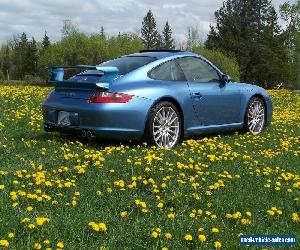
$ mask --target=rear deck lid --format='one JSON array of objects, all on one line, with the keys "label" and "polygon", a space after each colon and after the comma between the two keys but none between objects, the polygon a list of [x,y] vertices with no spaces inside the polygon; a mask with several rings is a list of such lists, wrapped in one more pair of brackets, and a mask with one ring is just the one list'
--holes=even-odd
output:
[{"label": "rear deck lid", "polygon": [[[51,77],[48,82],[56,84],[54,94],[55,95],[60,98],[84,99],[88,100],[92,93],[96,90],[105,91],[109,90],[111,84],[115,79],[119,77],[119,70],[115,67],[103,67],[95,66],[77,65],[79,66],[57,67],[51,67]],[[70,70],[79,69],[80,73],[74,75],[66,80],[64,80],[65,72],[66,70]]]}]

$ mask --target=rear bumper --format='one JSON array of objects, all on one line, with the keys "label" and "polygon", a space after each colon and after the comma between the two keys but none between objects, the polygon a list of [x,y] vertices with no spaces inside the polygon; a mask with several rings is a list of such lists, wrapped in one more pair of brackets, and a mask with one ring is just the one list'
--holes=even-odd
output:
[{"label": "rear bumper", "polygon": [[[67,98],[55,100],[46,100],[43,105],[43,111],[44,125],[51,131],[56,131],[77,134],[82,134],[82,130],[91,131],[98,137],[116,139],[140,139],[143,135],[148,112],[151,106],[152,102],[146,98],[134,97],[129,103],[99,104],[91,104],[86,101],[88,100]],[[57,124],[58,114],[59,111],[63,111],[70,112],[70,126],[61,126]]]},{"label": "rear bumper", "polygon": [[102,128],[97,127],[75,126],[69,126],[65,127],[56,125],[52,123],[44,122],[44,126],[46,131],[49,132],[60,132],[72,134],[80,136],[83,134],[83,131],[88,131],[92,132],[93,135],[99,138],[117,139],[132,140],[137,140],[142,138],[143,134],[143,132],[141,131],[125,129],[117,128],[118,129]]}]

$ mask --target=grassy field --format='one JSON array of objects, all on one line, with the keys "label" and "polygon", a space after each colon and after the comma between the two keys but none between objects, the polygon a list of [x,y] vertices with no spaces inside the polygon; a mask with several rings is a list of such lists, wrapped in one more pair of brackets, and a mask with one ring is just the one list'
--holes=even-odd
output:
[{"label": "grassy field", "polygon": [[173,150],[156,149],[141,143],[86,141],[56,133],[52,134],[45,133],[42,128],[41,103],[50,90],[49,88],[0,86],[0,246],[7,246],[12,249],[160,249],[239,249],[239,234],[296,234],[298,238],[297,246],[300,247],[300,167],[300,96],[287,91],[270,91],[274,104],[273,124],[257,137],[247,133],[230,133],[218,135],[209,135],[185,141]]}]

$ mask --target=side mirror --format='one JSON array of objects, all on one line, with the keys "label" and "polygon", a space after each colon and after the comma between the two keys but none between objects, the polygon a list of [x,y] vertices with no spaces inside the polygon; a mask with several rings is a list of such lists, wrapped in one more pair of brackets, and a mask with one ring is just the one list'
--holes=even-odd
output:
[{"label": "side mirror", "polygon": [[221,80],[222,83],[225,84],[231,81],[231,77],[228,75],[224,75],[226,74],[222,75]]}]

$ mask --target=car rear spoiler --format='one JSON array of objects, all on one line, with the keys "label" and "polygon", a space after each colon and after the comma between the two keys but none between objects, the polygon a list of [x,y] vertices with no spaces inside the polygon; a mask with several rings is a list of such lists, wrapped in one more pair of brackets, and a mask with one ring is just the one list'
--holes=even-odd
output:
[{"label": "car rear spoiler", "polygon": [[79,69],[81,74],[82,73],[87,70],[94,70],[99,72],[99,74],[105,76],[105,82],[110,82],[114,80],[119,74],[119,71],[117,67],[103,67],[99,66],[81,65],[76,65],[72,66],[57,66],[49,67],[48,70],[50,71],[51,75],[50,80],[49,78],[48,83],[55,83],[58,85],[65,83],[67,83],[64,79],[64,75],[66,70],[77,69]]}]

